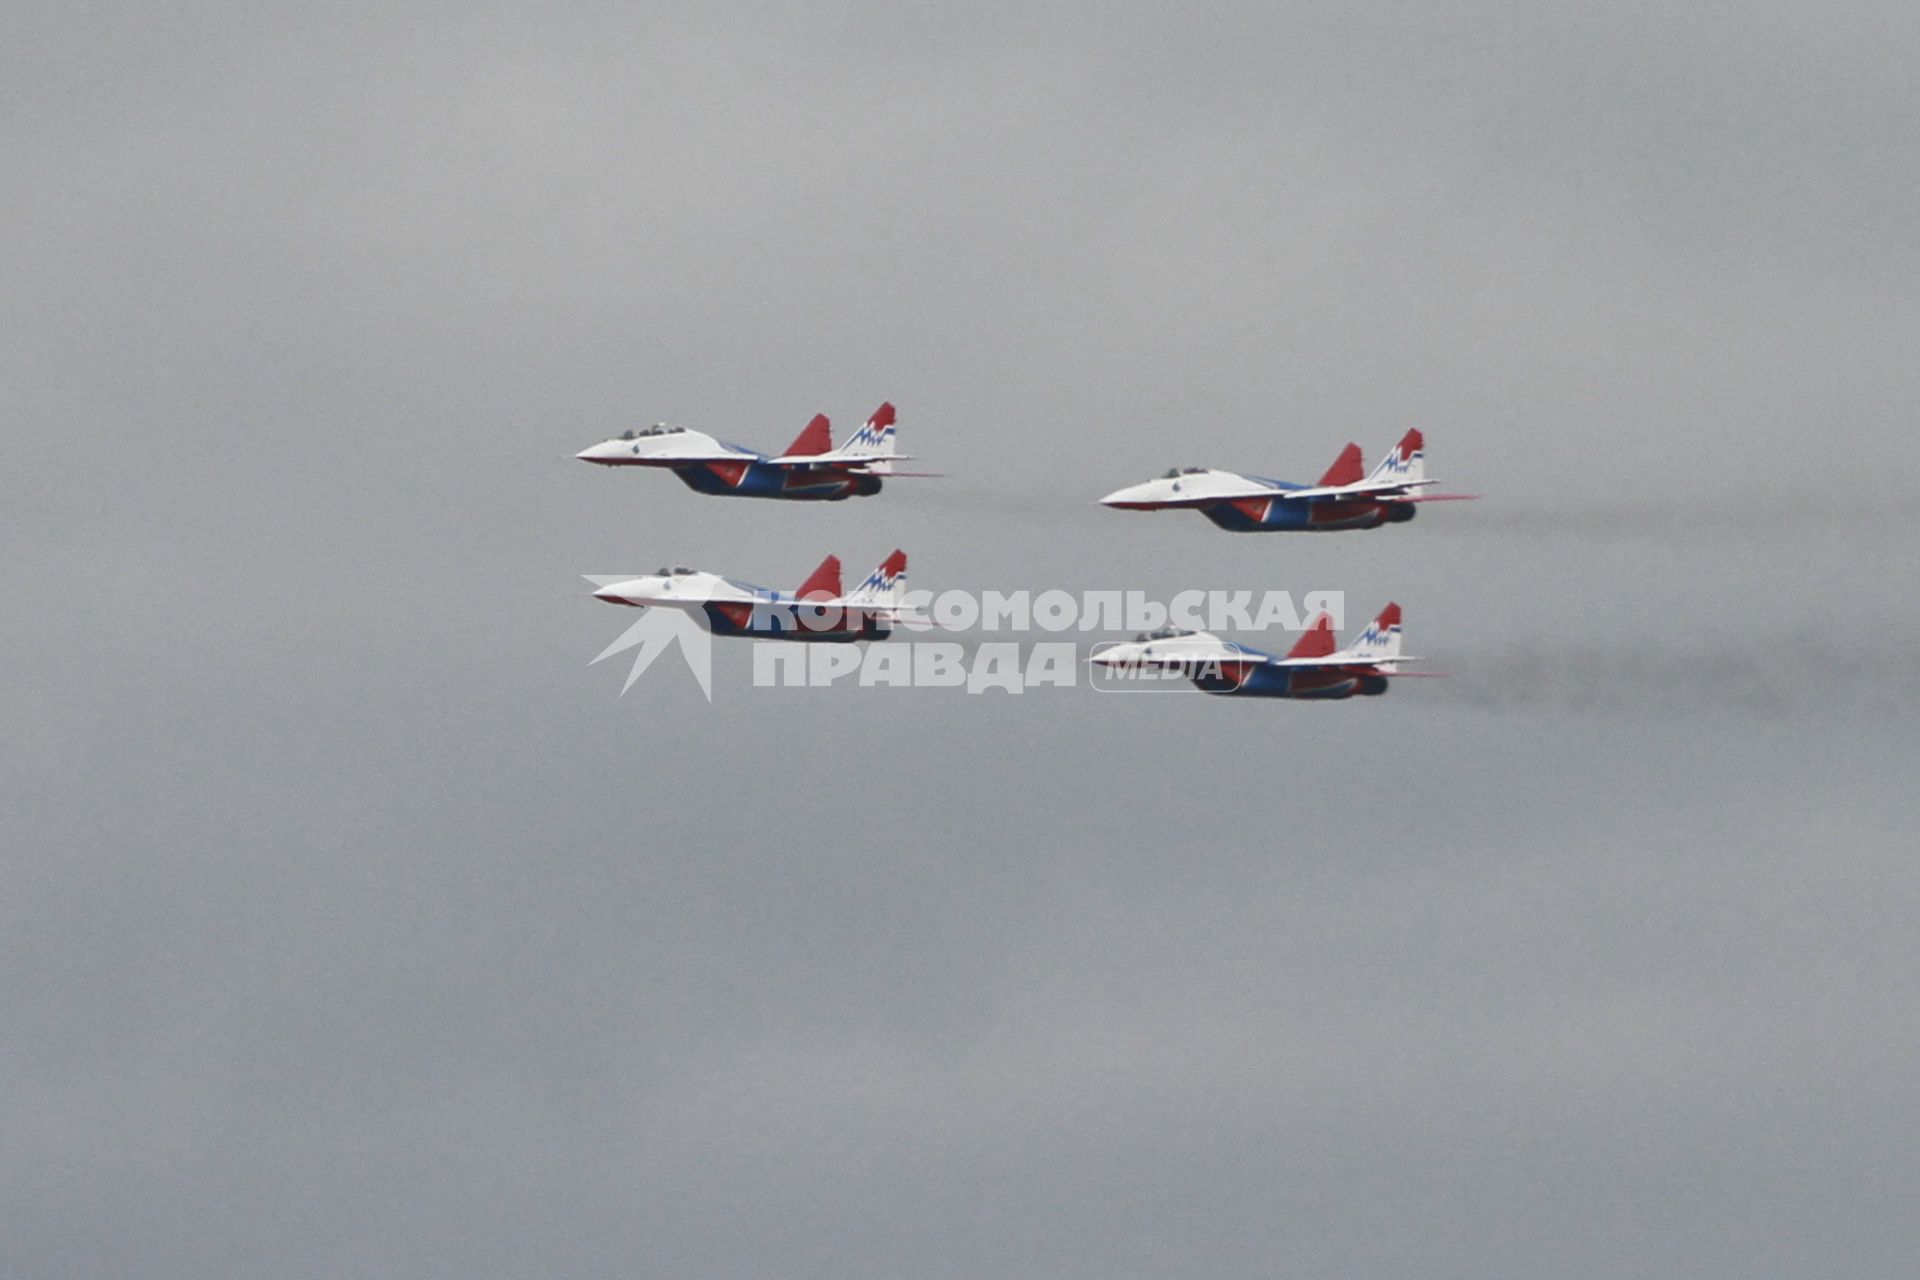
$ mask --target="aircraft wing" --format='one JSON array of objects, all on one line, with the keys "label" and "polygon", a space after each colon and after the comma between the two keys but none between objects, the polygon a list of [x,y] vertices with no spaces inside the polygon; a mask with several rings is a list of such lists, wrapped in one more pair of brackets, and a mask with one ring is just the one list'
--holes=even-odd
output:
[{"label": "aircraft wing", "polygon": [[1296,496],[1296,491],[1285,490],[1250,481],[1243,484],[1217,486],[1201,493],[1185,494],[1175,497],[1155,497],[1134,502],[1124,501],[1112,504],[1123,506],[1135,505],[1157,509],[1180,509],[1216,506],[1222,503],[1248,499],[1282,498]]},{"label": "aircraft wing", "polygon": [[1361,499],[1374,498],[1410,498],[1419,487],[1432,484],[1437,481],[1423,479],[1411,481],[1366,482],[1341,486],[1319,486],[1281,491],[1273,495],[1285,499],[1328,499],[1351,498]]},{"label": "aircraft wing", "polygon": [[721,462],[746,462],[761,461],[760,455],[747,451],[705,449],[671,450],[636,456],[630,461],[643,464],[679,465],[690,463]]},{"label": "aircraft wing", "polygon": [[842,613],[857,619],[865,619],[909,628],[919,624],[926,624],[920,629],[929,630],[937,629],[931,615],[915,610],[905,609],[895,606],[856,605],[842,606]]},{"label": "aircraft wing", "polygon": [[[874,469],[870,464],[846,470],[844,474],[855,476],[870,476],[881,479],[916,478],[944,478],[946,473],[894,471],[890,469],[884,470]],[[892,462],[892,459],[883,459],[878,461]]]},{"label": "aircraft wing", "polygon": [[1406,655],[1397,655],[1390,657],[1367,657],[1335,652],[1321,657],[1289,657],[1268,659],[1268,665],[1293,668],[1388,668],[1382,674],[1393,674],[1390,670],[1395,664],[1424,660],[1418,656]]},{"label": "aircraft wing", "polygon": [[862,469],[876,462],[889,462],[907,460],[916,460],[914,456],[901,454],[864,456],[802,455],[787,454],[764,460],[767,465],[785,467],[830,469],[862,474]]},{"label": "aircraft wing", "polygon": [[1248,485],[1244,487],[1225,488],[1202,495],[1155,501],[1155,507],[1180,508],[1214,506],[1226,502],[1242,500],[1293,496],[1292,492],[1258,485]]}]

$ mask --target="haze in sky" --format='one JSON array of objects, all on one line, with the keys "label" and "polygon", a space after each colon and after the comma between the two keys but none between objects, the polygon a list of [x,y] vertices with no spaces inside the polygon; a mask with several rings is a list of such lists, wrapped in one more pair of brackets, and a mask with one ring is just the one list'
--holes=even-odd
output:
[{"label": "haze in sky", "polygon": [[[17,1276],[1089,1276],[1906,1277],[1920,1248],[1920,883],[1909,819],[1920,668],[1913,651],[1920,162],[1912,5],[1120,5],[1093,7],[56,5],[0,16],[4,654],[0,829],[0,1271]],[[680,563],[791,587],[830,551],[863,571],[899,545],[926,589],[1345,590],[1350,630],[1396,599],[1410,648],[1453,675],[1338,706],[1093,692],[750,688],[749,646],[718,644],[712,705],[673,658],[620,695],[622,663],[588,664],[630,621],[581,579]],[[885,398],[933,479],[835,505],[733,502],[571,460],[601,437],[663,419],[778,449],[818,410],[846,433]],[[1349,439],[1374,458],[1417,424],[1432,475],[1483,500],[1428,509],[1411,525],[1327,537],[1227,535],[1194,514],[1120,515],[1093,500],[1177,464],[1313,481]]]}]

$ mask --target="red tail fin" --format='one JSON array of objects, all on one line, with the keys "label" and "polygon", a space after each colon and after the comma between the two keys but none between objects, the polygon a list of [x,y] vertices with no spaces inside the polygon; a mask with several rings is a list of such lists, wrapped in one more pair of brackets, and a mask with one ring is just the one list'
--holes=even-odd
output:
[{"label": "red tail fin", "polygon": [[1317,658],[1332,654],[1337,649],[1331,614],[1321,613],[1313,621],[1285,657],[1293,658]]},{"label": "red tail fin", "polygon": [[896,413],[895,408],[891,402],[883,402],[875,411],[868,421],[868,425],[877,430],[896,424]]},{"label": "red tail fin", "polygon": [[841,564],[836,556],[828,555],[795,594],[798,599],[839,599],[842,593],[841,582]]},{"label": "red tail fin", "polygon": [[823,414],[816,414],[788,448],[785,454],[793,456],[815,456],[827,453],[832,449],[829,419]]},{"label": "red tail fin", "polygon": [[1349,443],[1317,483],[1321,486],[1333,486],[1359,483],[1364,477],[1362,453],[1357,443]]}]

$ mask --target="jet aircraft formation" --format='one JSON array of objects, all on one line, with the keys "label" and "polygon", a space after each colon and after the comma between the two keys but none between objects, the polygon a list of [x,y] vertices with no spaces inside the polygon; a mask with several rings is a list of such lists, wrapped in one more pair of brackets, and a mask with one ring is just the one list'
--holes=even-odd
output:
[{"label": "jet aircraft formation", "polygon": [[[1408,522],[1420,503],[1463,500],[1474,495],[1427,493],[1423,434],[1411,429],[1370,474],[1357,444],[1349,443],[1315,485],[1305,485],[1203,467],[1182,467],[1106,495],[1100,503],[1121,510],[1197,510],[1222,529],[1235,532],[1342,531]],[[580,460],[605,466],[671,469],[688,487],[707,495],[829,502],[880,494],[886,478],[929,476],[894,468],[911,457],[897,453],[896,410],[884,402],[846,442],[833,446],[829,418],[817,413],[784,452],[774,456],[694,430],[660,424],[603,441],[574,455]],[[1205,692],[1221,695],[1321,700],[1380,695],[1414,657],[1401,652],[1401,608],[1389,603],[1350,646],[1337,649],[1331,616],[1320,613],[1285,655],[1278,656],[1201,631],[1167,628],[1099,649],[1090,661],[1120,676],[1150,671],[1186,677]],[[885,638],[901,620],[907,555],[896,549],[851,593],[842,592],[840,560],[830,554],[792,593],[761,587],[713,573],[678,566],[600,587],[596,599],[636,608],[683,610],[717,635],[837,643]]]}]

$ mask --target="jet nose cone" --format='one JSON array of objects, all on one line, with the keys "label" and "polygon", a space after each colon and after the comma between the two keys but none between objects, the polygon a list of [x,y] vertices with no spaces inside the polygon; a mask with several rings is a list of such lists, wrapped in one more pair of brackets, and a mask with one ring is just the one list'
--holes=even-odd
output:
[{"label": "jet nose cone", "polygon": [[1107,495],[1099,500],[1100,504],[1110,507],[1123,508],[1136,505],[1146,501],[1151,497],[1152,484],[1136,484],[1119,489]]},{"label": "jet nose cone", "polygon": [[605,441],[580,451],[573,456],[578,460],[605,465],[611,464],[622,455],[623,443],[618,441]]},{"label": "jet nose cone", "polygon": [[594,598],[609,603],[633,606],[635,602],[631,597],[637,584],[632,582],[622,582],[604,586],[593,593]]}]

